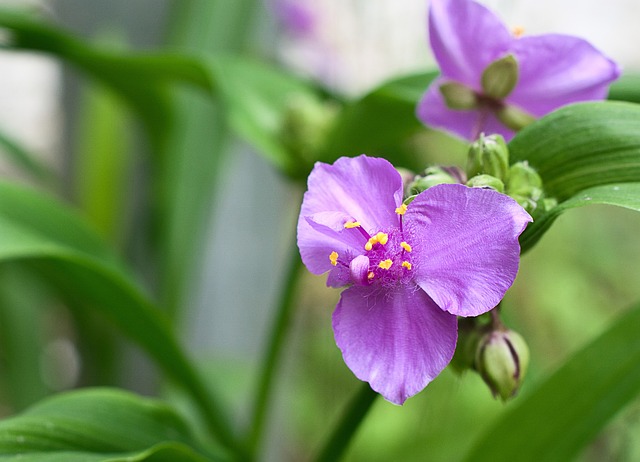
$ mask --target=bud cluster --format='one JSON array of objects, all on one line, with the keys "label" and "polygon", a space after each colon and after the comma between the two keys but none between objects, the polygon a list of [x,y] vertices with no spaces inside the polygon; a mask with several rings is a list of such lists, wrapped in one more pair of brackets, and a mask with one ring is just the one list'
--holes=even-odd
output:
[{"label": "bud cluster", "polygon": [[545,211],[556,205],[555,200],[544,197],[541,177],[526,161],[509,164],[509,153],[508,148],[503,137],[499,135],[486,136],[482,133],[478,140],[470,146],[467,165],[467,172],[469,179],[466,184],[472,187],[490,188],[506,194],[512,197],[526,210],[531,213],[538,209]]}]

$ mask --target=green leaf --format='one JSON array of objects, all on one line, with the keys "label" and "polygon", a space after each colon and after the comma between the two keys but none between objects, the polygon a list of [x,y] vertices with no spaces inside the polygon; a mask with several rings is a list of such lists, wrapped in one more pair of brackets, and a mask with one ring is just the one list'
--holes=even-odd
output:
[{"label": "green leaf", "polygon": [[640,75],[634,75],[624,74],[615,82],[611,86],[609,92],[609,99],[614,100],[627,101],[636,103],[640,103]]},{"label": "green leaf", "polygon": [[41,182],[45,185],[52,186],[57,186],[58,182],[58,178],[51,168],[37,158],[37,156],[25,149],[19,143],[12,139],[4,133],[0,133],[0,147],[2,152],[8,157],[10,161],[24,173]]},{"label": "green leaf", "polygon": [[[195,449],[196,444],[187,425],[175,411],[161,401],[143,398],[118,389],[88,389],[61,394],[44,400],[17,416],[0,421],[0,455],[19,454],[29,460],[30,455],[36,456],[32,460],[52,460],[61,453],[73,460],[81,455],[88,456],[87,460],[124,460],[116,454],[126,455],[134,460],[171,460],[168,456],[172,454],[180,460],[191,461],[203,461],[207,459]],[[46,453],[49,459],[41,458]]]},{"label": "green leaf", "polygon": [[523,252],[531,248],[542,236],[556,219],[565,211],[574,208],[597,204],[618,206],[636,211],[640,211],[640,182],[636,183],[624,183],[604,185],[593,187],[582,191],[573,197],[561,203],[546,213],[536,218],[527,228],[521,236],[520,241]]},{"label": "green leaf", "polygon": [[614,415],[638,395],[640,388],[640,306],[636,306],[625,314],[598,338],[578,352],[530,394],[517,399],[515,406],[489,428],[475,444],[464,460],[478,462],[497,462],[504,461],[535,462],[543,460],[548,462],[572,460],[586,444],[590,442]]},{"label": "green leaf", "polygon": [[212,431],[222,442],[230,446],[234,445],[228,425],[219,405],[205,388],[174,336],[165,317],[149,300],[126,269],[101,241],[74,213],[52,200],[22,187],[0,182],[0,262],[13,261],[22,261],[31,263],[35,269],[44,274],[47,282],[54,284],[62,296],[70,298],[73,305],[80,301],[86,306],[96,309],[116,325],[121,331],[145,350],[169,376],[186,389],[199,404]]},{"label": "green leaf", "polygon": [[308,84],[301,80],[258,62],[240,58],[216,56],[202,61],[211,73],[212,80],[216,82],[217,87],[230,123],[240,136],[247,140],[270,162],[287,175],[297,177],[305,176],[312,162],[307,165],[301,165],[299,160],[286,150],[281,140],[284,118],[290,104],[296,98],[302,95],[312,99],[317,98]]},{"label": "green leaf", "polygon": [[640,132],[637,128],[640,124],[640,105],[620,102],[578,103],[564,107],[538,120],[517,134],[509,145],[511,162],[527,161],[538,171],[544,182],[545,193],[562,201],[589,187],[605,184],[640,181]]},{"label": "green leaf", "polygon": [[331,163],[341,156],[354,156],[364,153],[386,157],[395,165],[411,168],[417,171],[426,168],[425,159],[407,145],[407,141],[413,136],[421,132],[426,132],[424,125],[418,120],[415,114],[417,104],[431,81],[438,75],[435,73],[413,75],[388,82],[358,100],[347,103],[337,119],[319,155],[320,160]]}]

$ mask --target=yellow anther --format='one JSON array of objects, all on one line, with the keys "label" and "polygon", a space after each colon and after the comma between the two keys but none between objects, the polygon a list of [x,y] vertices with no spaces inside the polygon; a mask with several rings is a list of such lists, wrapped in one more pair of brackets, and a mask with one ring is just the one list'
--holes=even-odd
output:
[{"label": "yellow anther", "polygon": [[403,261],[402,263],[402,267],[406,268],[407,270],[411,270],[412,268],[412,264],[406,261]]},{"label": "yellow anther", "polygon": [[516,26],[512,28],[512,33],[515,38],[519,38],[523,36],[525,31],[524,27],[520,26]]},{"label": "yellow anther", "polygon": [[357,221],[349,221],[344,224],[344,228],[348,229],[357,228],[361,226],[361,224]]},{"label": "yellow anther", "polygon": [[403,215],[406,213],[407,209],[407,205],[403,203],[399,208],[398,206],[395,210],[395,213],[399,215]]},{"label": "yellow anther", "polygon": [[333,266],[337,266],[338,254],[337,252],[333,251],[329,256],[330,261]]},{"label": "yellow anther", "polygon": [[382,232],[378,232],[375,236],[371,237],[367,242],[364,247],[366,251],[368,251],[372,250],[373,246],[374,245],[379,243],[383,245],[385,245],[388,241],[388,236],[387,234]]},{"label": "yellow anther", "polygon": [[390,269],[393,263],[391,259],[387,259],[382,261],[378,264],[378,267],[386,270]]},{"label": "yellow anther", "polygon": [[410,252],[412,251],[412,247],[406,242],[404,242],[404,241],[400,243],[400,245],[406,252]]},{"label": "yellow anther", "polygon": [[370,271],[369,271],[367,275],[367,279],[370,280],[372,280],[375,276],[374,272]]}]

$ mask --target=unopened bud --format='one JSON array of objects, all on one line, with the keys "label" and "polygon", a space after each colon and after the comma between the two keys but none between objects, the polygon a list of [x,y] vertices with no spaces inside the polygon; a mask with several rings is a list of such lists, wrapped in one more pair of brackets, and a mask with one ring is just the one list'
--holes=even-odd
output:
[{"label": "unopened bud", "polygon": [[468,87],[458,82],[447,82],[440,85],[439,89],[448,108],[456,110],[468,110],[475,109],[478,105],[478,99],[476,93]]},{"label": "unopened bud", "polygon": [[473,177],[467,181],[466,185],[470,187],[481,188],[487,188],[495,190],[502,193],[504,192],[504,183],[499,179],[493,176],[485,174],[481,174]]},{"label": "unopened bud", "polygon": [[476,368],[485,382],[489,387],[494,397],[500,397],[504,402],[516,395],[523,381],[529,363],[529,349],[521,335],[511,330],[495,330],[485,335],[479,342],[476,359]]},{"label": "unopened bud", "polygon": [[518,82],[519,76],[518,62],[514,56],[510,54],[489,64],[481,76],[481,84],[484,95],[499,100],[506,98],[513,90]]},{"label": "unopened bud", "polygon": [[506,186],[506,191],[508,195],[512,197],[529,212],[535,210],[538,202],[541,198],[543,193],[542,180],[536,171],[525,161],[513,164],[510,168],[509,173],[509,179]]},{"label": "unopened bud", "polygon": [[509,155],[508,148],[502,135],[492,135],[488,136],[480,135],[480,138],[471,145],[469,150],[467,166],[467,173],[470,178],[479,174],[487,174],[495,177],[503,181],[507,179],[509,168]]},{"label": "unopened bud", "polygon": [[422,175],[416,177],[408,186],[408,191],[409,195],[415,195],[433,186],[440,184],[453,184],[462,183],[464,178],[464,173],[455,167],[447,167],[433,166],[426,169]]}]

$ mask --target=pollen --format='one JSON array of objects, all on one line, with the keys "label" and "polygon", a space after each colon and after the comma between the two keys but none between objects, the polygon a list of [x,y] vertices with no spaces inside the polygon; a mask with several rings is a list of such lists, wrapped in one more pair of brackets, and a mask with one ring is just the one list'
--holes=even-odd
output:
[{"label": "pollen", "polygon": [[338,254],[338,253],[334,251],[329,255],[329,259],[331,263],[333,266],[337,266]]},{"label": "pollen", "polygon": [[412,247],[406,242],[404,242],[404,241],[400,243],[400,245],[406,252],[410,252],[412,251]]},{"label": "pollen", "polygon": [[516,26],[512,28],[512,35],[516,38],[520,38],[524,35],[525,31],[524,27],[520,26]]},{"label": "pollen", "polygon": [[391,267],[393,263],[394,262],[390,259],[388,259],[381,261],[378,265],[378,267],[383,268],[381,269],[389,270]]},{"label": "pollen", "polygon": [[402,263],[402,267],[407,268],[405,269],[410,270],[412,269],[412,265],[411,263],[407,261],[403,261]]},{"label": "pollen", "polygon": [[407,209],[407,205],[403,203],[403,204],[395,209],[395,213],[399,215],[403,215],[406,213]]},{"label": "pollen", "polygon": [[375,276],[374,272],[370,271],[369,271],[367,275],[367,279],[370,280],[372,280]]},{"label": "pollen", "polygon": [[349,229],[357,228],[361,226],[361,224],[357,221],[349,221],[344,224],[344,228]]},{"label": "pollen", "polygon": [[379,243],[379,244],[383,245],[387,244],[388,240],[388,236],[387,234],[382,232],[378,232],[376,235],[370,238],[369,239],[365,245],[365,250],[368,251],[372,250],[373,246],[374,245]]}]

